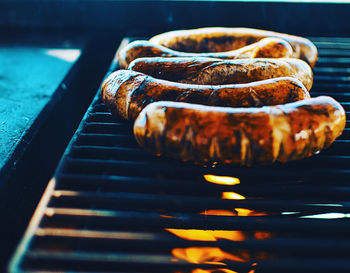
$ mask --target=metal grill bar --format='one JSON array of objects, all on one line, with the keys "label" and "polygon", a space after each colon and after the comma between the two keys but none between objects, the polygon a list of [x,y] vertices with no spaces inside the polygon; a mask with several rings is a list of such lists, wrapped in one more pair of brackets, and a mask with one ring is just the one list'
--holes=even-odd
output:
[{"label": "metal grill bar", "polygon": [[[10,266],[10,270],[16,272],[58,272],[63,271],[86,272],[182,272],[197,273],[199,269],[212,271],[218,268],[240,272],[325,272],[346,271],[350,266],[350,220],[350,185],[350,125],[349,121],[342,136],[328,149],[313,157],[301,161],[249,168],[236,166],[228,167],[198,166],[169,159],[155,157],[140,149],[132,135],[132,125],[111,115],[96,96],[65,154],[55,175]],[[343,105],[348,114],[350,110],[350,39],[336,38],[314,38],[320,54],[319,62],[314,70],[315,82],[311,92],[312,96],[331,95]],[[194,248],[212,248],[230,255],[220,260],[206,260],[199,256],[198,262],[175,255],[176,251],[185,252]],[[180,238],[175,232],[183,229],[194,230],[198,232],[219,231],[227,236],[233,236],[230,240],[222,236],[211,240]],[[209,183],[204,176],[209,174],[239,178],[240,185],[224,185]],[[240,194],[231,199],[224,197],[225,192]],[[220,210],[224,215],[215,215]]]},{"label": "metal grill bar", "polygon": [[[54,193],[54,198],[52,201],[56,207],[67,207],[68,204],[74,204],[75,207],[88,209],[91,203],[95,204],[95,209],[112,209],[116,207],[127,210],[139,208],[141,206],[145,209],[153,210],[160,209],[176,211],[192,212],[196,213],[202,211],[203,207],[200,202],[211,202],[205,209],[218,209],[243,208],[273,212],[296,211],[312,214],[337,212],[338,213],[348,213],[350,209],[350,203],[342,203],[338,205],[334,205],[335,201],[322,199],[324,203],[320,204],[312,200],[310,204],[305,204],[305,200],[293,200],[289,199],[285,200],[252,198],[240,200],[226,200],[213,197],[207,197],[181,196],[171,195],[161,196],[154,194],[145,194],[135,193],[131,194],[126,192],[110,193],[104,193],[92,194],[89,192],[63,192],[59,191]],[[212,216],[206,216],[207,220]],[[134,205],[136,201],[138,204]]]}]

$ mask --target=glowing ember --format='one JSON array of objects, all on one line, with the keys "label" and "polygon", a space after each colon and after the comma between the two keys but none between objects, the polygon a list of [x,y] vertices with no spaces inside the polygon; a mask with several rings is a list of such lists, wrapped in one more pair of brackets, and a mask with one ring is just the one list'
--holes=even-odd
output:
[{"label": "glowing ember", "polygon": [[168,215],[161,214],[163,215],[159,215],[160,217],[165,218],[171,218],[172,219],[176,217]]},{"label": "glowing ember", "polygon": [[254,235],[255,239],[260,240],[262,240],[267,239],[271,237],[271,233],[262,231],[258,231],[254,233]]},{"label": "glowing ember", "polygon": [[240,182],[239,178],[226,176],[219,176],[207,174],[202,176],[204,177],[204,179],[208,182],[223,185],[235,185],[240,184]]},{"label": "glowing ember", "polygon": [[225,216],[236,216],[237,214],[236,212],[227,210],[206,210],[206,211],[199,213],[202,215],[208,215]]}]

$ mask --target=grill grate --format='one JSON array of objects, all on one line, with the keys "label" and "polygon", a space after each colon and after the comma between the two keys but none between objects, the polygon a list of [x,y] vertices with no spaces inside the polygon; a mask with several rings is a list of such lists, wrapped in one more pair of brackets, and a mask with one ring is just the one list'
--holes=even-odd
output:
[{"label": "grill grate", "polygon": [[[140,149],[132,136],[130,124],[109,114],[97,95],[70,144],[53,179],[50,183],[23,239],[9,267],[11,272],[188,272],[196,273],[211,272],[331,272],[350,269],[350,220],[350,185],[350,130],[349,121],[342,136],[328,149],[313,157],[301,161],[262,167],[201,167],[168,159],[154,157]],[[349,115],[350,107],[350,39],[332,38],[312,38],[319,50],[320,57],[315,72],[315,81],[311,96],[330,95],[342,103]],[[211,239],[188,236],[185,240],[175,234],[183,229],[220,230],[221,235],[196,230],[196,234],[206,233]],[[238,177],[241,183],[234,185],[215,184],[207,182],[209,175]],[[214,252],[210,254],[204,251],[210,248]],[[225,212],[222,216],[218,211]]]}]

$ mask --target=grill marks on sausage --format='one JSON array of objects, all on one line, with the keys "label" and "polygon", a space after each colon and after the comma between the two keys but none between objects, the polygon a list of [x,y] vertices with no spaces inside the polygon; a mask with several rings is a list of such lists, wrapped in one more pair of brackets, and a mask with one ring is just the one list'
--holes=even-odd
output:
[{"label": "grill marks on sausage", "polygon": [[207,37],[185,37],[176,39],[176,42],[168,43],[165,42],[161,44],[174,50],[186,52],[194,52],[198,53],[203,52],[223,52],[237,49],[256,42],[261,39],[254,37],[248,36],[242,37],[238,37],[226,35],[219,35],[221,36]]},{"label": "grill marks on sausage", "polygon": [[[181,159],[185,161],[194,161],[202,163],[214,162],[245,165],[260,164],[269,164],[276,161],[283,162],[300,159],[311,156],[332,143],[342,132],[345,126],[345,113],[340,104],[330,97],[319,97],[311,99],[275,106],[267,106],[260,108],[232,108],[214,107],[192,104],[162,101],[151,104],[144,109],[140,114],[134,125],[135,137],[143,148],[148,143],[146,148],[152,152],[154,143],[161,140],[164,144],[159,154]],[[153,145],[146,141],[146,137],[142,132],[139,122],[145,115],[154,123],[164,123],[163,127],[153,127],[157,130],[161,128],[165,131],[165,139],[153,138]],[[162,119],[153,113],[166,106]],[[161,135],[158,131],[153,131],[154,136]]]},{"label": "grill marks on sausage", "polygon": [[220,52],[191,53],[173,50],[164,46],[151,43],[147,41],[135,41],[129,44],[121,50],[118,56],[119,64],[122,68],[127,68],[130,63],[137,58],[148,57],[207,57],[227,59],[255,58],[257,53],[259,57],[272,58],[276,58],[291,57],[293,53],[293,49],[289,43],[281,39],[275,38],[265,38],[253,44],[230,51]]},{"label": "grill marks on sausage", "polygon": [[265,58],[255,59],[223,60],[211,58],[205,58],[201,57],[193,58],[161,58],[143,58],[135,60],[129,65],[129,69],[143,73],[161,79],[178,82],[192,84],[215,85],[225,84],[244,83],[280,77],[294,77],[301,81],[308,90],[312,89],[313,75],[311,68],[303,61],[296,59],[291,59],[287,58],[283,59],[263,59]]},{"label": "grill marks on sausage", "polygon": [[[308,92],[298,80],[291,78],[279,78],[245,84],[215,86],[211,85],[195,85],[171,82],[157,79],[140,73],[128,70],[118,70],[110,75],[103,86],[102,91],[102,96],[106,104],[126,119],[134,120],[143,108],[150,103],[154,101],[173,101],[188,102],[207,105],[238,107],[242,107],[261,106],[262,103],[269,105],[274,105],[289,102],[289,99],[299,100],[311,97]],[[108,83],[113,82],[110,78],[127,78],[128,75],[130,80],[124,80],[123,84],[110,86]],[[289,92],[296,92],[292,97]],[[295,85],[300,86],[297,89]]]},{"label": "grill marks on sausage", "polygon": [[195,51],[200,52],[201,50],[226,51],[238,48],[258,41],[261,39],[268,37],[276,37],[288,41],[293,49],[293,57],[302,59],[308,62],[313,68],[317,60],[318,54],[316,46],[308,39],[297,36],[291,35],[270,31],[246,28],[202,28],[198,29],[182,30],[168,32],[155,36],[150,39],[152,43],[183,51]]}]

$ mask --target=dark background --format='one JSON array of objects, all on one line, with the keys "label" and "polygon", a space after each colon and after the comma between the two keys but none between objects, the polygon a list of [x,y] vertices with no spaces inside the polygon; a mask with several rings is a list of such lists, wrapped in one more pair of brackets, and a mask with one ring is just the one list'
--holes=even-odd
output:
[{"label": "dark background", "polygon": [[0,272],[3,272],[33,213],[42,193],[53,174],[60,157],[79,123],[107,71],[116,49],[124,36],[149,36],[170,30],[211,26],[242,27],[249,27],[265,29],[305,36],[350,36],[350,25],[348,21],[350,5],[338,3],[241,2],[199,1],[102,1],[74,0],[70,1],[56,0],[28,0],[16,1],[0,1],[0,45],[20,45],[24,46],[37,45],[41,46],[50,45],[54,46],[68,40],[82,45],[82,56],[63,80],[68,88],[61,96],[53,96],[47,109],[38,117],[38,121],[26,139],[26,144],[19,146],[14,157],[9,159],[7,166],[0,173],[0,209],[2,213],[0,233]]},{"label": "dark background", "polygon": [[139,31],[152,34],[173,29],[209,26],[240,26],[262,28],[290,33],[296,33],[305,35],[328,36],[342,36],[347,35],[350,25],[345,23],[348,18],[348,5],[344,3],[312,3],[284,2],[270,2],[256,1],[252,2],[228,1],[148,1],[78,0],[2,0],[0,4],[0,27],[19,27],[41,29],[86,29],[90,31],[94,29],[101,30],[106,35],[123,35],[130,31]]}]

